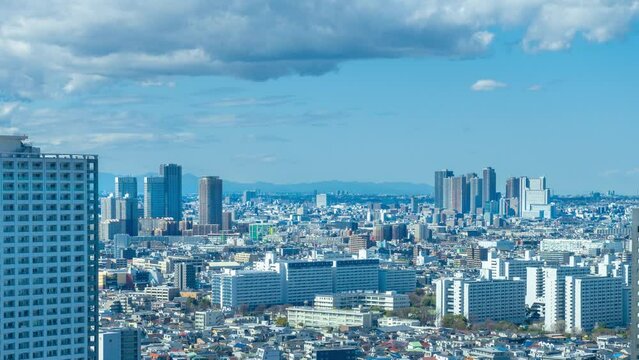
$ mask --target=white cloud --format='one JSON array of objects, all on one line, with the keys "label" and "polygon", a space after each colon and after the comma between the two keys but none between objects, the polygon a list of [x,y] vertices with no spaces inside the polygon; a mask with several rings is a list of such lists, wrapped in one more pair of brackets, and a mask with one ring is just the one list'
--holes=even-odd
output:
[{"label": "white cloud", "polygon": [[0,104],[0,119],[5,118],[9,116],[19,107],[20,103],[18,102],[6,102],[8,103],[4,103]]},{"label": "white cloud", "polygon": [[129,79],[146,86],[175,86],[173,82],[153,80],[167,76],[227,75],[258,80],[293,74],[316,75],[335,70],[340,63],[353,59],[440,56],[458,58],[478,56],[486,53],[496,37],[490,30],[497,28],[522,32],[521,44],[527,51],[553,51],[567,49],[578,36],[595,43],[611,40],[626,33],[639,14],[639,0],[424,0],[286,1],[249,0],[223,1],[188,0],[179,2],[162,0],[150,3],[142,1],[116,2],[99,0],[42,2],[26,0],[4,3],[0,18],[0,89],[25,97],[80,91],[112,79]]},{"label": "white cloud", "polygon": [[530,91],[539,91],[543,89],[543,86],[540,84],[534,84],[528,87],[529,92]]},{"label": "white cloud", "polygon": [[506,87],[508,85],[506,84],[495,80],[489,79],[482,79],[475,82],[475,83],[471,85],[471,89],[474,91],[491,91],[500,88]]}]

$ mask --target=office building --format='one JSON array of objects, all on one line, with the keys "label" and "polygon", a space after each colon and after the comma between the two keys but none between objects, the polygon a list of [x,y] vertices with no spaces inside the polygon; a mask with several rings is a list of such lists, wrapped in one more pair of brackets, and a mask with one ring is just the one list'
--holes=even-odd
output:
[{"label": "office building", "polygon": [[179,262],[174,267],[174,284],[179,290],[196,289],[196,270],[194,265],[189,263],[183,262]]},{"label": "office building", "polygon": [[449,170],[445,170],[435,171],[434,188],[435,207],[441,209],[445,207],[444,196],[445,198],[444,179],[446,178],[454,176],[454,172]]},{"label": "office building", "polygon": [[138,191],[137,178],[130,176],[120,176],[115,178],[115,198],[123,198],[127,195],[133,199],[137,199],[138,195]]},{"label": "office building", "polygon": [[165,208],[163,216],[172,218],[178,222],[182,219],[182,167],[175,164],[162,164],[159,169],[160,177],[162,177],[164,182],[164,204]]},{"label": "office building", "polygon": [[167,302],[172,301],[175,297],[179,296],[180,291],[177,287],[161,286],[157,286],[153,287],[146,287],[144,291],[146,294],[155,297],[158,301],[163,302]]},{"label": "office building", "polygon": [[496,184],[496,174],[495,170],[489,167],[483,169],[482,174],[482,184],[483,186],[482,197],[484,205],[483,208],[486,209],[487,205],[494,201],[497,201]]},{"label": "office building", "polygon": [[379,269],[379,291],[381,292],[394,291],[400,293],[407,293],[414,292],[416,288],[416,273],[414,269],[385,268],[386,269]]},{"label": "office building", "polygon": [[137,236],[138,234],[137,200],[126,195],[122,198],[116,197],[112,194],[107,197],[101,199],[101,222],[112,220],[120,220],[124,225],[125,233],[132,236]]},{"label": "office building", "polygon": [[28,144],[26,136],[0,136],[0,153],[3,184],[0,200],[3,220],[0,245],[1,303],[0,319],[2,337],[0,350],[4,359],[27,359],[38,358],[61,359],[96,359],[98,351],[98,273],[98,158],[90,155],[42,154],[39,149]]},{"label": "office building", "polygon": [[221,178],[214,176],[200,177],[199,184],[199,224],[205,225],[210,224],[216,224],[222,227],[222,202],[223,184]]},{"label": "office building", "polygon": [[386,224],[376,224],[373,229],[373,240],[379,242],[379,241],[390,240],[392,239],[392,225]]},{"label": "office building", "polygon": [[439,319],[448,314],[462,315],[472,323],[491,321],[506,321],[518,324],[525,320],[526,310],[524,301],[526,289],[526,282],[518,280],[469,280],[458,278],[444,278],[435,280],[436,292],[436,309]]},{"label": "office building", "polygon": [[372,316],[370,312],[360,310],[338,309],[327,309],[308,307],[291,307],[287,309],[287,315],[288,321],[291,326],[312,328],[322,329],[320,328],[338,328],[342,326],[370,328],[372,325]]},{"label": "office building", "polygon": [[385,292],[381,293],[373,292],[344,292],[346,293],[323,294],[316,295],[313,302],[314,308],[339,308],[372,307],[378,308],[387,311],[394,311],[403,308],[409,307],[410,303],[408,295],[404,294],[400,294],[393,292]]},{"label": "office building", "polygon": [[599,325],[611,328],[622,325],[623,321],[622,304],[622,279],[618,278],[601,276],[566,276],[565,285],[565,332],[569,333],[578,334],[592,331],[595,327]]},{"label": "office building", "polygon": [[99,360],[137,360],[141,359],[141,331],[136,328],[115,328],[111,329],[105,329],[99,333]]},{"label": "office building", "polygon": [[283,287],[282,286],[283,303],[288,304],[302,304],[313,301],[315,295],[319,293],[333,293],[333,261],[286,261],[277,263],[277,270],[281,276]]},{"label": "office building", "polygon": [[222,308],[235,308],[241,305],[245,305],[251,307],[262,305],[273,305],[282,304],[282,286],[280,274],[270,271],[234,270],[226,269],[224,273],[215,275],[212,280],[212,303],[218,305]]},{"label": "office building", "polygon": [[379,259],[340,259],[333,261],[334,273],[333,292],[364,291],[368,290],[376,292],[379,288]]},{"label": "office building", "polygon": [[520,192],[519,203],[520,207],[519,216],[523,218],[534,219],[550,219],[554,217],[554,204],[550,204],[550,191],[547,187],[545,177],[535,178],[521,177],[519,188]]},{"label": "office building", "polygon": [[396,224],[392,224],[391,229],[391,240],[402,240],[407,238],[408,236],[408,232],[407,225],[403,223],[400,223]]},{"label": "office building", "polygon": [[165,217],[165,192],[164,177],[144,177],[144,218],[161,218]]},{"label": "office building", "polygon": [[413,229],[414,239],[415,242],[420,242],[430,240],[432,239],[432,231],[428,228],[429,227],[425,224],[418,223],[413,225]]},{"label": "office building", "polygon": [[449,210],[453,210],[458,213],[468,213],[470,208],[470,192],[469,177],[463,174],[462,176],[450,177],[444,179],[445,189],[447,191],[445,208]]}]

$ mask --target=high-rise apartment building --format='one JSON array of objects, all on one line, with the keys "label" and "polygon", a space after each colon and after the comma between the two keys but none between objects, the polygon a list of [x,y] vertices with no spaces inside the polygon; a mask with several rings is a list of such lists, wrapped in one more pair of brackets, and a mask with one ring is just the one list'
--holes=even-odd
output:
[{"label": "high-rise apartment building", "polygon": [[483,199],[483,180],[476,176],[472,176],[469,180],[469,192],[470,190],[469,199],[470,197],[469,209],[471,214],[476,214],[478,209],[482,209],[484,207],[482,199]]},{"label": "high-rise apartment building", "polygon": [[164,177],[144,177],[144,218],[161,218],[165,217],[165,192]]},{"label": "high-rise apartment building", "polygon": [[181,290],[192,289],[196,289],[196,270],[194,264],[184,262],[180,262],[175,265],[174,279],[175,287]]},{"label": "high-rise apartment building", "polygon": [[486,208],[488,203],[489,205],[493,201],[497,201],[496,184],[496,173],[494,169],[489,167],[483,169],[482,173],[483,183],[483,192],[482,197],[484,204],[483,208]]},{"label": "high-rise apartment building", "polygon": [[514,323],[522,323],[525,319],[526,311],[524,300],[526,285],[524,281],[518,280],[473,280],[445,278],[435,280],[436,290],[436,306],[438,318],[451,314],[462,315],[471,322],[496,321],[506,321]]},{"label": "high-rise apartment building", "polygon": [[556,331],[563,330],[562,322],[565,320],[565,308],[566,276],[589,275],[590,269],[586,267],[560,266],[562,267],[546,267],[542,268],[543,276],[544,296],[543,301],[545,305],[545,310],[544,327],[546,331]]},{"label": "high-rise apartment building", "polygon": [[178,223],[182,217],[182,167],[176,164],[161,164],[159,174],[164,180],[164,191],[165,207],[164,216],[173,218]]},{"label": "high-rise apartment building", "polygon": [[316,207],[320,208],[324,208],[328,206],[328,196],[326,193],[316,194]]},{"label": "high-rise apartment building", "polygon": [[617,277],[595,276],[567,276],[565,282],[565,331],[568,333],[578,334],[592,331],[598,324],[609,328],[613,328],[622,324],[622,279]]},{"label": "high-rise apartment building", "polygon": [[444,179],[450,177],[454,176],[454,172],[446,169],[445,170],[435,171],[434,188],[434,192],[435,208],[444,208],[445,204],[444,199],[445,195],[444,186]]},{"label": "high-rise apartment building", "polygon": [[137,178],[130,176],[115,177],[115,198],[124,198],[128,194],[130,198],[137,199],[138,195],[138,191]]},{"label": "high-rise apartment building", "polygon": [[199,224],[205,225],[210,224],[216,224],[222,227],[222,194],[223,184],[221,179],[216,176],[208,176],[200,178],[199,183],[199,211],[200,219]]},{"label": "high-rise apartment building", "polygon": [[2,179],[0,206],[2,210],[2,230],[0,234],[0,327],[2,335],[0,353],[3,359],[97,359],[98,327],[97,267],[98,261],[98,158],[93,155],[42,154],[39,149],[26,143],[27,136],[0,136],[0,151]]}]

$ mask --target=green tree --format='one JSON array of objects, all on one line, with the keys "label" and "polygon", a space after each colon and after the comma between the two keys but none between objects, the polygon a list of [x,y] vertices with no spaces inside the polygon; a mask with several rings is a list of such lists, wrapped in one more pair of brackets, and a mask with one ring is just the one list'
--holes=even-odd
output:
[{"label": "green tree", "polygon": [[462,315],[446,314],[442,319],[442,326],[444,327],[456,329],[460,330],[467,329],[468,327],[468,320]]},{"label": "green tree", "polygon": [[278,317],[275,322],[276,325],[281,327],[285,327],[288,326],[288,321],[286,317]]}]

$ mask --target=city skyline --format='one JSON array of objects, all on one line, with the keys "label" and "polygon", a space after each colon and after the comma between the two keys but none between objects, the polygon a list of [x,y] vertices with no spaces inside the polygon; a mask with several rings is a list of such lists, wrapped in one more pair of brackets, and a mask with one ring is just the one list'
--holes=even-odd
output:
[{"label": "city skyline", "polygon": [[[556,193],[573,194],[612,190],[626,194],[638,193],[639,164],[632,156],[632,142],[618,141],[620,133],[639,131],[633,94],[639,75],[633,67],[639,59],[636,13],[631,1],[612,4],[529,3],[482,5],[460,1],[452,5],[466,6],[471,17],[449,18],[439,1],[429,5],[408,2],[397,6],[389,20],[380,9],[387,7],[359,5],[349,10],[336,3],[316,6],[333,18],[311,18],[314,24],[332,29],[334,36],[310,32],[297,21],[311,10],[288,4],[258,12],[256,4],[229,8],[217,4],[195,3],[150,9],[132,6],[130,22],[118,20],[124,10],[113,4],[89,4],[65,10],[65,21],[55,21],[61,13],[16,5],[7,9],[6,32],[0,33],[0,41],[9,44],[0,62],[9,71],[0,77],[0,133],[27,133],[35,143],[53,152],[61,150],[100,154],[103,172],[143,174],[163,162],[177,162],[196,175],[215,174],[234,181],[300,182],[333,180],[430,182],[432,172],[440,168],[475,169],[489,164],[506,176],[547,176]],[[199,13],[215,12],[243,17],[252,24],[270,24],[273,11],[289,30],[281,42],[265,32],[232,29],[232,24],[210,28]],[[225,38],[235,34],[248,44],[268,43],[274,46],[256,55],[228,44],[211,44],[203,38]],[[84,20],[83,6],[92,6],[112,15],[100,25]],[[205,29],[208,36],[193,36],[185,23],[164,23],[176,13]],[[384,29],[361,46],[354,46],[366,36],[355,30],[376,24]],[[160,31],[175,32],[178,40],[145,41]],[[387,162],[404,171],[378,172],[378,164]],[[100,35],[101,43],[87,42],[80,33]],[[424,17],[426,12],[442,20],[435,25]],[[571,15],[574,22],[563,23],[560,18]]]}]

